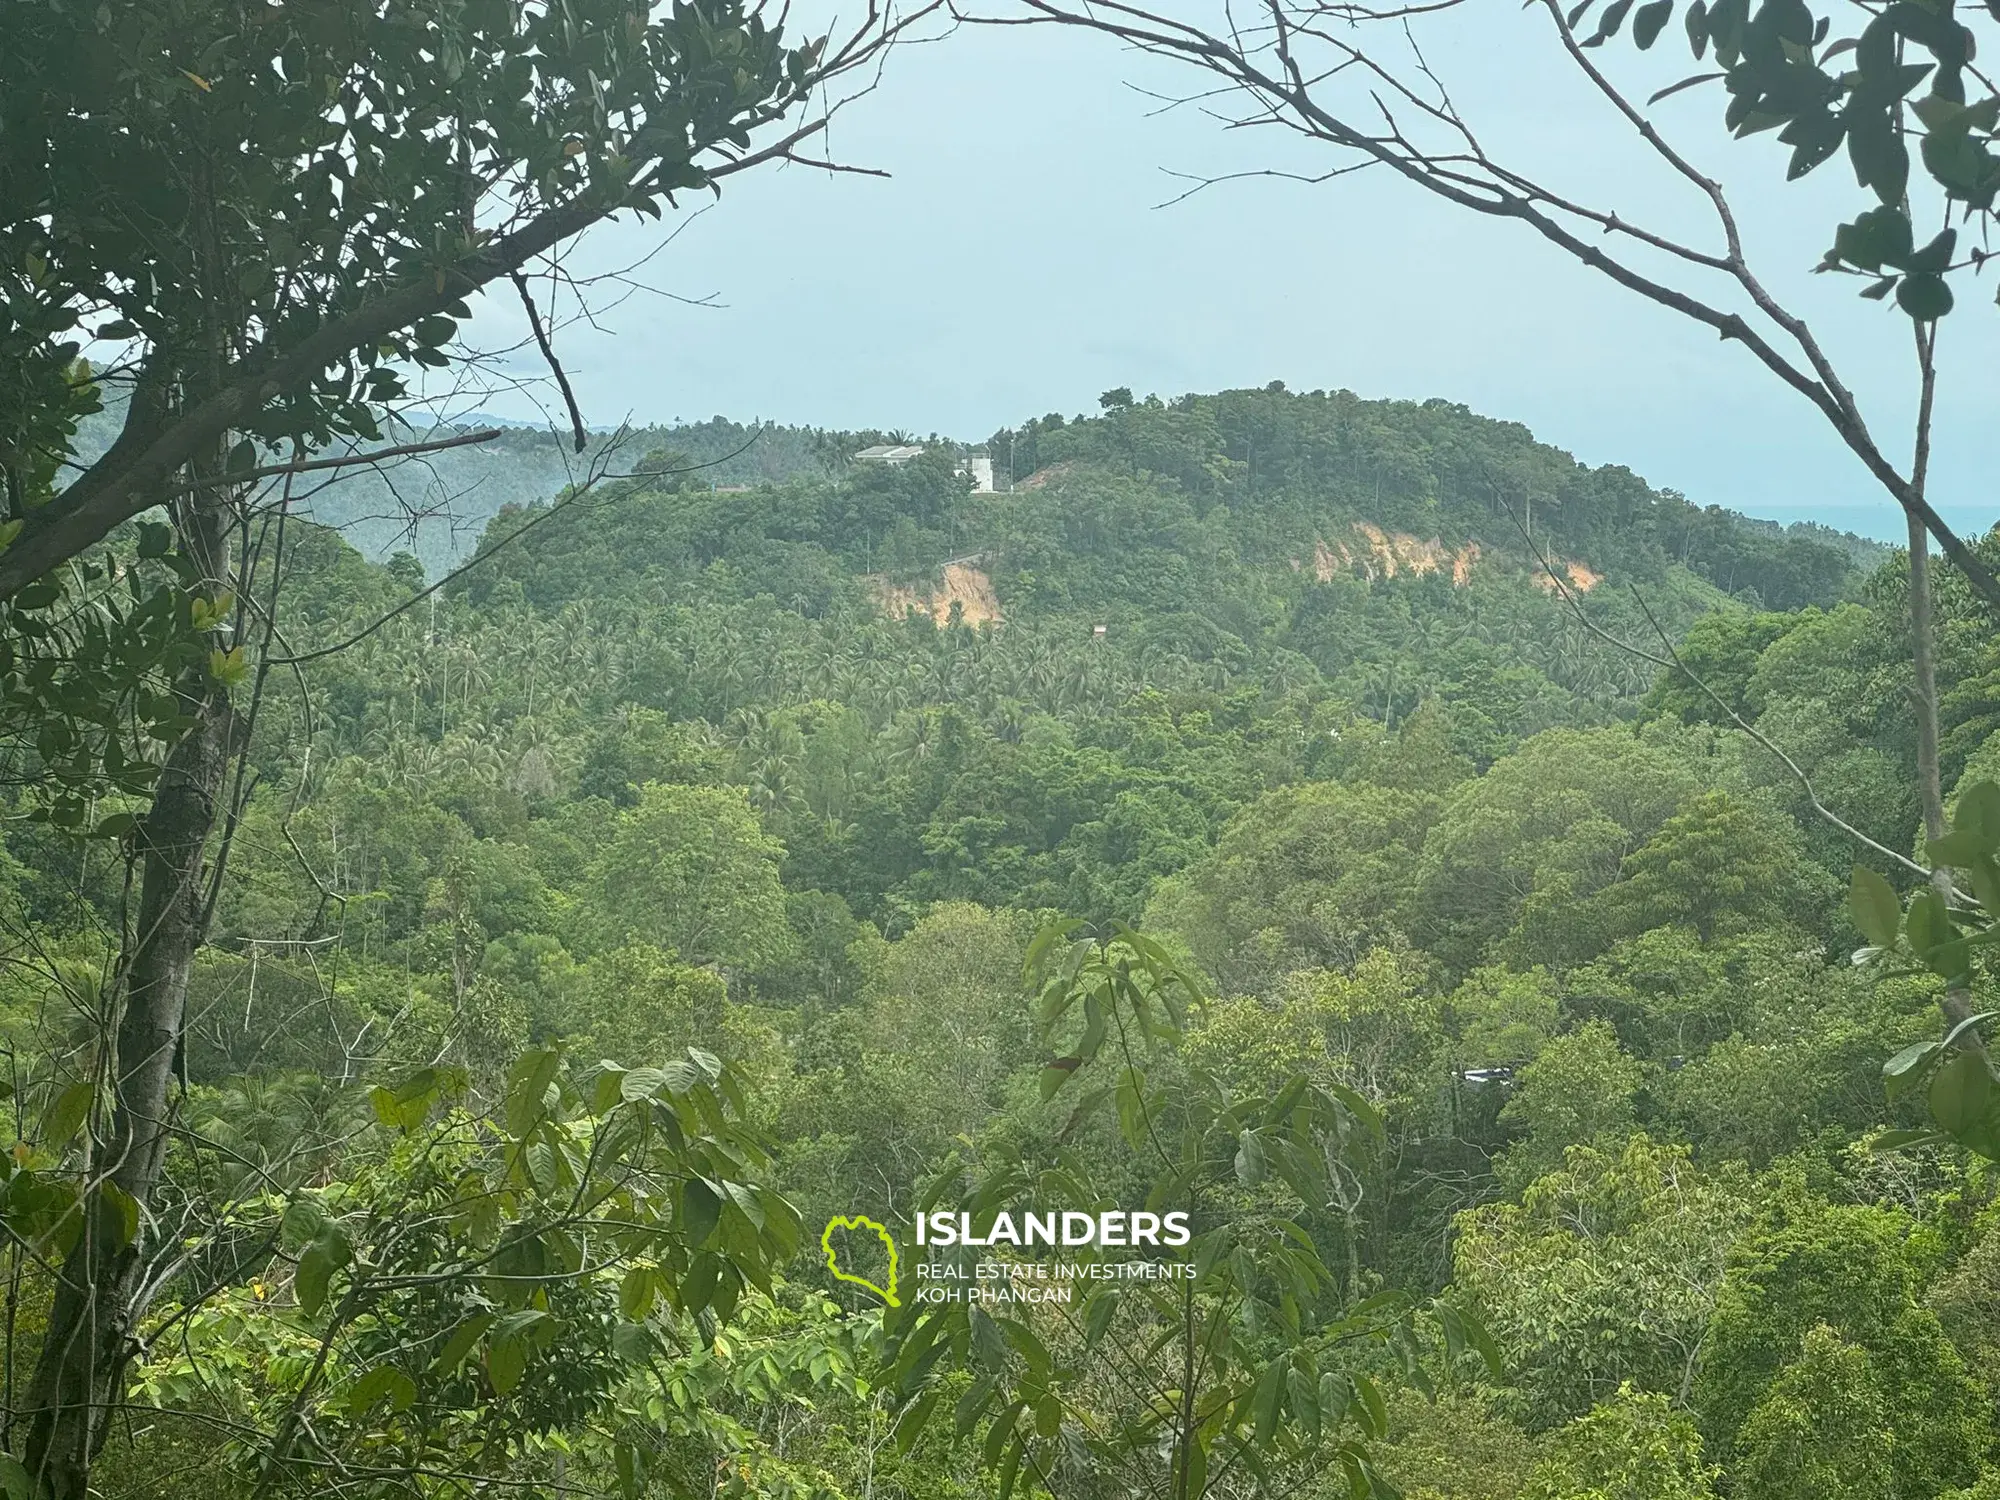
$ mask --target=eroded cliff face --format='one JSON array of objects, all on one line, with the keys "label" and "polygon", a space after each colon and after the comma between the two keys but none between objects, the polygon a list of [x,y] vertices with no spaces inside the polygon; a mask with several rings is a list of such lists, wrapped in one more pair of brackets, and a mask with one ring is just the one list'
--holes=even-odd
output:
[{"label": "eroded cliff face", "polygon": [[[1310,565],[1320,582],[1357,569],[1368,578],[1393,578],[1401,575],[1420,576],[1447,571],[1455,585],[1464,586],[1485,554],[1480,544],[1474,541],[1452,549],[1436,538],[1425,540],[1409,533],[1390,532],[1369,522],[1356,522],[1346,540],[1316,541]],[[1569,583],[1580,592],[1589,592],[1602,578],[1585,564],[1551,557],[1551,562],[1563,570]],[[1545,590],[1553,589],[1553,582],[1538,568],[1534,581]],[[1295,559],[1295,569],[1307,564]]]},{"label": "eroded cliff face", "polygon": [[[1409,533],[1387,531],[1369,522],[1356,522],[1347,540],[1316,540],[1310,560],[1292,559],[1295,571],[1309,566],[1320,583],[1357,570],[1369,579],[1448,573],[1455,586],[1464,586],[1487,553],[1477,541],[1451,549],[1435,538],[1426,540]],[[869,580],[882,611],[891,618],[901,618],[914,609],[944,626],[957,605],[963,622],[974,627],[1003,622],[1004,613],[991,579],[974,558],[946,563],[938,580],[929,590],[876,577]],[[1549,557],[1575,591],[1587,593],[1601,582],[1601,575],[1585,563]],[[1537,565],[1531,581],[1546,592],[1554,590],[1554,581]]]},{"label": "eroded cliff face", "polygon": [[913,608],[930,616],[939,626],[949,622],[954,603],[958,606],[963,623],[974,626],[1000,622],[1004,617],[989,574],[968,563],[953,562],[944,566],[941,581],[927,592],[912,587],[893,585],[881,578],[873,580],[874,590],[884,612],[893,618],[901,618]]}]

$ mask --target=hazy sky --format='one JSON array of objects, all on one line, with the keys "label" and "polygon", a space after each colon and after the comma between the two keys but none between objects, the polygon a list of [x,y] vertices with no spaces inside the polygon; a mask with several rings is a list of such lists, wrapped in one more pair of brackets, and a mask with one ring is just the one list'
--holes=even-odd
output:
[{"label": "hazy sky", "polygon": [[[1099,391],[1122,385],[1167,396],[1282,380],[1295,390],[1346,387],[1368,397],[1446,398],[1526,425],[1588,463],[1621,463],[1696,500],[1786,519],[1807,517],[1899,540],[1903,522],[1818,416],[1743,353],[1571,265],[1521,228],[1472,219],[1373,172],[1318,185],[1264,178],[1220,184],[1163,208],[1186,184],[1171,174],[1322,165],[1329,159],[1274,132],[1227,131],[1195,109],[1164,111],[1140,89],[1186,92],[1187,78],[1091,34],[1040,28],[970,29],[892,57],[880,90],[838,117],[831,145],[840,160],[893,173],[885,181],[788,167],[739,179],[639,273],[652,287],[563,335],[566,358],[591,424],[730,416],[840,427],[904,428],[975,439],[1032,414],[1094,410]],[[1489,140],[1630,212],[1658,211],[1696,231],[1698,204],[1651,169],[1631,138],[1549,58],[1546,18],[1492,0],[1436,32],[1432,59]],[[1839,216],[1858,206],[1843,158],[1798,186],[1782,182],[1782,146],[1722,140],[1715,95],[1696,92],[1665,103],[1658,114],[1733,184],[1774,279],[1837,349],[1890,452],[1906,449],[1909,325],[1895,312],[1857,301],[1852,281],[1806,276]],[[1959,526],[1983,529],[2000,517],[1991,484],[2000,314],[1982,294],[1949,319],[1934,499]],[[575,264],[622,265],[658,245],[664,231],[651,222],[600,231]],[[1688,70],[1673,31],[1638,73],[1646,88]],[[481,312],[483,338],[501,335],[509,306]]]}]

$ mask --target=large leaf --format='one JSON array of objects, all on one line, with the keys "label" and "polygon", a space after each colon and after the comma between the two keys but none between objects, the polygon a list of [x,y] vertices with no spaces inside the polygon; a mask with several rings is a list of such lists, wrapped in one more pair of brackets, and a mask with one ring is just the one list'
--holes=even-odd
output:
[{"label": "large leaf", "polygon": [[1875,947],[1886,949],[1893,947],[1901,924],[1902,908],[1894,890],[1887,880],[1872,870],[1857,864],[1853,869],[1849,897],[1850,912],[1857,927]]}]

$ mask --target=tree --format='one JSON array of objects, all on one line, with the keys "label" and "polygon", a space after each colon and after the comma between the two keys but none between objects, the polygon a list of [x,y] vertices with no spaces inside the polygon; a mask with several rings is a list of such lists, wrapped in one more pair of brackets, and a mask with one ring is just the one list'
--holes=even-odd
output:
[{"label": "tree", "polygon": [[1843,1341],[1833,1329],[1821,1323],[1807,1332],[1795,1360],[1786,1365],[1738,1434],[1743,1456],[1738,1473],[1748,1492],[1769,1500],[1802,1500],[1834,1492],[1864,1500],[1890,1500],[1896,1493],[1896,1438],[1889,1426],[1883,1395],[1865,1350]]},{"label": "tree", "polygon": [[1690,926],[1705,944],[1720,935],[1772,925],[1799,914],[1802,902],[1793,888],[1805,864],[1795,826],[1722,791],[1710,791],[1693,798],[1623,862],[1620,882],[1607,896],[1625,929],[1636,933],[1672,924]]},{"label": "tree", "polygon": [[[1568,63],[1602,105],[1607,128],[1639,139],[1643,160],[1665,183],[1694,190],[1707,234],[1585,203],[1551,183],[1550,167],[1496,157],[1423,50],[1430,28],[1452,24],[1457,0],[1413,18],[1404,8],[1338,0],[1281,0],[1254,33],[1217,29],[1129,2],[1083,10],[1055,0],[1023,0],[1024,18],[1090,29],[1207,74],[1218,96],[1238,99],[1241,115],[1292,130],[1330,153],[1334,172],[1373,164],[1458,210],[1520,225],[1566,256],[1631,293],[1742,346],[1771,376],[1810,402],[1886,493],[1910,516],[1913,550],[1928,530],[1988,604],[2000,611],[2000,581],[1937,514],[1926,495],[1937,321],[1953,307],[1948,277],[1976,269],[1981,256],[1959,256],[1949,214],[1990,215],[2000,164],[1992,153],[1991,89],[1967,70],[1976,34],[1953,15],[1919,6],[1858,22],[1859,30],[1828,39],[1832,19],[1799,0],[1698,0],[1682,14],[1695,57],[1714,49],[1713,71],[1685,85],[1721,81],[1728,91],[1724,128],[1743,137],[1781,126],[1793,178],[1809,173],[1847,146],[1866,208],[1831,237],[1824,268],[1870,278],[1869,296],[1893,294],[1913,323],[1919,400],[1913,461],[1902,468],[1881,448],[1857,401],[1806,321],[1774,295],[1751,262],[1726,190],[1694,166],[1647,115],[1600,48],[1630,21],[1640,49],[1651,48],[1676,10],[1674,0],[1593,9],[1538,3],[1548,48]],[[1923,174],[1913,174],[1908,138],[1921,138]],[[1919,249],[1918,223],[1939,227]]]},{"label": "tree", "polygon": [[1732,1248],[1755,1212],[1747,1178],[1740,1170],[1699,1171],[1685,1147],[1660,1145],[1639,1134],[1615,1148],[1576,1146],[1557,1170],[1529,1185],[1518,1204],[1495,1204],[1460,1215],[1453,1264],[1456,1283],[1486,1318],[1507,1357],[1513,1389],[1500,1396],[1533,1428],[1544,1429],[1578,1417],[1627,1386],[1685,1405]]},{"label": "tree", "polygon": [[[1691,193],[1700,227],[1580,199],[1554,176],[1560,163],[1501,158],[1425,52],[1425,38],[1451,22],[1462,0],[1448,0],[1419,12],[1365,0],[1273,0],[1255,30],[1213,25],[1125,0],[1082,6],[1063,0],[1023,0],[988,17],[1082,27],[1191,68],[1203,78],[1203,100],[1235,99],[1235,123],[1286,127],[1330,154],[1326,178],[1373,165],[1462,212],[1520,225],[1593,274],[1744,349],[1772,378],[1808,402],[1907,520],[1910,689],[1916,713],[1916,781],[1927,840],[1945,838],[1930,553],[1933,538],[1989,612],[2000,613],[2000,577],[1941,518],[1929,499],[1941,322],[1954,308],[1952,284],[1983,268],[1984,250],[1959,254],[1957,217],[1990,228],[2000,169],[1994,147],[2000,95],[1972,64],[1980,34],[2000,38],[2000,17],[1922,4],[1851,8],[1837,37],[1834,16],[1803,0],[1695,0],[1680,12],[1694,57],[1714,56],[1711,71],[1667,83],[1640,105],[1639,86],[1600,49],[1627,25],[1640,51],[1651,49],[1679,8],[1674,0],[1532,4],[1545,48],[1574,71],[1617,139],[1632,141],[1669,202]],[[1814,172],[1845,147],[1860,194],[1851,219],[1838,225],[1817,269],[1866,278],[1865,297],[1893,297],[1911,325],[1909,460],[1892,458],[1809,321],[1777,294],[1750,256],[1731,197],[1646,112],[1666,96],[1718,81],[1724,85],[1723,128],[1741,138],[1777,129],[1792,179]],[[1954,986],[1941,999],[1949,1026],[1972,1013],[1964,991]],[[1951,874],[1942,867],[1926,872],[1947,899]]]},{"label": "tree", "polygon": [[[165,0],[133,7],[10,9],[0,92],[13,101],[0,159],[0,694],[7,731],[45,764],[50,812],[74,827],[106,790],[145,798],[97,822],[100,834],[125,838],[137,896],[105,1012],[105,1055],[119,1064],[83,1107],[105,1168],[84,1173],[93,1190],[149,1210],[174,1116],[171,1099],[189,976],[248,783],[243,759],[275,658],[292,477],[354,462],[405,391],[402,371],[450,366],[449,344],[479,290],[509,278],[545,339],[523,272],[592,225],[624,211],[642,214],[793,150],[825,122],[785,120],[880,49],[899,23],[872,10],[848,35],[789,42],[758,9],[725,1],[650,15],[609,3],[249,7],[232,0]],[[80,1495],[120,1395],[156,1243],[89,1232],[68,1248],[23,1418],[10,1431],[31,1472],[59,1500]],[[110,385],[125,397],[120,435],[100,457],[76,463],[75,427]],[[121,542],[117,528],[157,507],[167,517]],[[112,351],[102,371],[78,363],[89,338]],[[108,567],[80,555],[109,540],[122,556]]]},{"label": "tree", "polygon": [[1516,1090],[1500,1113],[1500,1122],[1522,1130],[1525,1137],[1509,1148],[1499,1168],[1505,1178],[1519,1187],[1559,1167],[1572,1146],[1617,1147],[1637,1125],[1636,1098],[1645,1076],[1643,1067],[1621,1049],[1616,1032],[1603,1020],[1594,1020],[1546,1043],[1516,1077]]},{"label": "tree", "polygon": [[[556,1429],[574,1433],[585,1469],[635,1495],[652,1446],[630,1432],[631,1385],[663,1379],[693,1332],[715,1328],[763,1291],[799,1244],[797,1211],[765,1181],[770,1160],[745,1116],[741,1077],[705,1052],[661,1057],[658,1067],[569,1066],[555,1049],[534,1049],[514,1061],[500,1098],[484,1108],[454,1068],[418,1068],[371,1091],[372,1126],[344,1120],[338,1140],[290,1144],[271,1167],[220,1183],[228,1165],[196,1170],[234,1208],[228,1233],[176,1245],[188,1263],[150,1314],[149,1328],[168,1337],[119,1411],[212,1446],[212,1459],[259,1496],[320,1494],[349,1485],[396,1490],[431,1479],[469,1489],[541,1465],[538,1440]],[[85,1203],[39,1160],[9,1162],[8,1229],[59,1244],[77,1239]],[[0,1467],[14,1493],[45,1493],[22,1464],[7,1458]],[[136,1209],[89,1231],[129,1243],[137,1234]]]},{"label": "tree", "polygon": [[[16,14],[0,88],[23,104],[0,162],[9,213],[1,229],[9,323],[24,336],[7,347],[7,549],[0,557],[0,601],[151,507],[256,468],[249,448],[222,466],[219,447],[232,432],[268,444],[322,445],[337,435],[374,436],[380,406],[403,391],[397,366],[438,364],[470,297],[621,211],[645,214],[761,163],[784,158],[825,123],[817,118],[753,146],[756,135],[874,56],[898,26],[872,11],[851,34],[789,44],[758,10],[728,4],[639,20],[616,6],[491,5],[444,15],[400,3],[360,11],[332,5],[252,18],[231,0],[144,4],[117,16],[62,8]],[[140,342],[117,370],[132,392],[121,438],[55,498],[32,507],[34,476],[54,473],[90,393],[75,378],[76,329],[109,315],[84,337]],[[196,461],[207,466],[192,486],[182,471]]]},{"label": "tree", "polygon": [[1274,972],[1303,962],[1343,968],[1395,927],[1397,906],[1408,897],[1412,868],[1438,807],[1435,797],[1378,787],[1317,783],[1275,790],[1244,811],[1224,832],[1212,853],[1160,887],[1148,911],[1148,922],[1182,937],[1204,968],[1230,989],[1254,987]]},{"label": "tree", "polygon": [[1535,1468],[1522,1492],[1523,1500],[1709,1500],[1719,1471],[1704,1459],[1700,1436],[1693,1423],[1662,1394],[1638,1390],[1627,1384],[1610,1399],[1557,1430],[1551,1441],[1552,1453]]},{"label": "tree", "polygon": [[[1762,1446],[1763,1462],[1783,1468],[1800,1427],[1818,1420],[1800,1409],[1811,1390],[1823,1388],[1829,1401],[1862,1401],[1866,1394],[1846,1345],[1863,1352],[1878,1388],[1883,1425],[1894,1440],[1893,1491],[1902,1500],[1923,1500],[1973,1481],[1993,1437],[1989,1402],[1930,1311],[1917,1303],[1917,1249],[1905,1240],[1910,1227],[1903,1215],[1878,1207],[1829,1205],[1807,1201],[1779,1202],[1769,1222],[1746,1240],[1719,1291],[1693,1399],[1715,1453],[1733,1468]],[[1785,1386],[1784,1371],[1803,1351],[1811,1354],[1809,1369]],[[1822,1323],[1837,1337],[1806,1348],[1808,1337]],[[1776,1396],[1777,1403],[1760,1423],[1752,1417]]]},{"label": "tree", "polygon": [[1451,962],[1470,968],[1484,956],[1486,948],[1531,914],[1543,929],[1552,921],[1581,920],[1591,936],[1566,939],[1565,948],[1590,951],[1597,925],[1584,901],[1617,879],[1623,858],[1667,821],[1695,786],[1688,767],[1671,754],[1616,731],[1552,730],[1536,736],[1448,799],[1416,866],[1409,924],[1413,937]]},{"label": "tree", "polygon": [[739,789],[652,785],[641,788],[637,805],[619,816],[591,874],[594,920],[613,942],[636,940],[675,950],[683,960],[747,970],[770,966],[785,957],[791,943],[784,893],[777,871],[784,847],[764,832]]}]

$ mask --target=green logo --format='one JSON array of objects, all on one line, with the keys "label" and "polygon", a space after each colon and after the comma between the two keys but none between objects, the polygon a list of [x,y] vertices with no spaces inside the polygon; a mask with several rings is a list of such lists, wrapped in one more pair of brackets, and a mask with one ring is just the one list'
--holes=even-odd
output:
[{"label": "green logo", "polygon": [[[897,1288],[898,1252],[893,1238],[883,1225],[865,1216],[836,1216],[829,1220],[822,1234],[820,1243],[826,1259],[827,1268],[835,1279],[863,1287],[881,1297],[889,1307],[900,1307]],[[838,1253],[832,1242],[836,1229],[871,1230],[881,1241],[887,1252],[887,1284],[886,1289],[863,1277],[844,1270],[840,1267]]]}]

